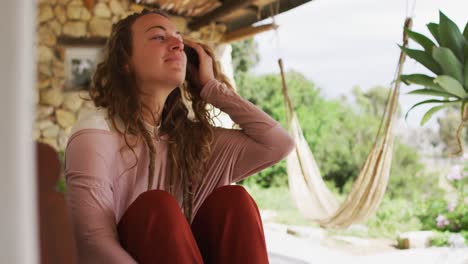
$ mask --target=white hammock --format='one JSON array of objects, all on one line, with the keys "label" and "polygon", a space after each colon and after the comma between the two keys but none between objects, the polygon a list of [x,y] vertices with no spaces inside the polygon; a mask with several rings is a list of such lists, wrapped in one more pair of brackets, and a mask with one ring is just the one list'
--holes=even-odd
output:
[{"label": "white hammock", "polygon": [[[350,192],[344,202],[340,205],[330,190],[326,186],[307,142],[304,137],[289,96],[284,76],[282,61],[279,59],[283,86],[283,92],[286,108],[289,131],[296,142],[296,148],[287,158],[287,168],[290,192],[297,207],[304,216],[319,223],[322,227],[334,227],[343,228],[366,219],[376,211],[384,195],[388,182],[392,158],[394,138],[393,131],[397,108],[400,85],[399,77],[401,73],[406,55],[401,51],[394,83],[390,94],[380,126],[370,152]],[[411,28],[412,20],[408,17],[405,21],[405,27]],[[403,38],[403,45],[407,48],[408,38],[405,32]]]}]

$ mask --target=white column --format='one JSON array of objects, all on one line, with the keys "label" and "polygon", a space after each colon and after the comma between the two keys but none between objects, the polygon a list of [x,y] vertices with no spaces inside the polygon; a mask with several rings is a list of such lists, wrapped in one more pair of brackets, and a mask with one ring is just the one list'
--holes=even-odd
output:
[{"label": "white column", "polygon": [[35,53],[34,49],[35,35],[35,1],[26,0],[1,1],[0,18],[0,156],[0,263],[6,263],[25,264],[38,263],[38,246],[36,200],[36,183],[32,134],[33,119],[35,107],[34,97],[35,81]]},{"label": "white column", "polygon": [[[231,54],[232,50],[232,46],[229,44],[223,44],[217,46],[215,50],[215,54],[219,61],[221,65],[222,71],[226,74],[230,81],[236,89],[234,78],[234,72],[232,62],[232,58]],[[227,128],[233,128],[234,123],[231,119],[226,113],[222,112],[215,107],[214,112],[218,117],[214,119],[216,126]],[[217,115],[220,111],[221,112],[219,115]]]},{"label": "white column", "polygon": [[221,44],[216,47],[215,51],[217,58],[219,58],[220,63],[223,71],[227,76],[230,80],[233,85],[235,86],[234,74],[234,70],[232,62],[232,45],[230,44]]}]

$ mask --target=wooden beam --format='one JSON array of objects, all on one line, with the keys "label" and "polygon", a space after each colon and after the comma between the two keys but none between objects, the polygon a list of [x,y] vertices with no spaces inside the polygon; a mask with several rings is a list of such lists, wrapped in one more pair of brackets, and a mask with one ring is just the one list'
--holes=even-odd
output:
[{"label": "wooden beam", "polygon": [[193,30],[197,30],[204,26],[216,21],[225,16],[229,14],[235,10],[249,6],[253,1],[251,0],[231,0],[223,2],[223,5],[215,9],[211,12],[201,17],[194,19],[189,25],[189,29]]},{"label": "wooden beam", "polygon": [[[237,30],[237,29],[252,25],[256,22],[263,20],[271,16],[271,8],[269,4],[259,7],[259,11],[260,17],[257,12],[246,12],[244,16],[239,17],[234,20],[225,22],[228,32]],[[279,8],[278,12],[283,13],[287,11],[295,8],[304,4],[313,1],[311,0],[279,0]]]},{"label": "wooden beam", "polygon": [[138,5],[148,9],[156,9],[161,10],[165,13],[171,16],[180,16],[180,14],[176,12],[174,11],[176,10],[169,10],[161,8],[161,5],[158,3],[148,3],[144,2],[142,3],[141,1],[138,3],[135,4]]},{"label": "wooden beam", "polygon": [[220,41],[223,43],[229,43],[242,40],[263,32],[278,28],[278,24],[270,23],[272,24],[268,24],[257,26],[248,26],[228,33],[224,35],[223,39]]}]

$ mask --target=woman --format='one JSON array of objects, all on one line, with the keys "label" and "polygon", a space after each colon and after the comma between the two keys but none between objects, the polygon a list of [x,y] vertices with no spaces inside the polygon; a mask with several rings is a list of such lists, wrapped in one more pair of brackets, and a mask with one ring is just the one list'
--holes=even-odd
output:
[{"label": "woman", "polygon": [[[80,263],[268,263],[263,227],[256,204],[243,187],[231,184],[280,161],[293,149],[294,143],[280,124],[249,102],[237,95],[219,68],[210,48],[192,41],[184,40],[168,17],[162,12],[145,10],[119,21],[112,29],[104,61],[97,66],[90,95],[97,109],[93,114],[80,119],[74,127],[66,149],[65,171],[67,188],[67,200],[70,207]],[[206,104],[211,104],[227,113],[242,129],[238,130],[214,127]]]}]

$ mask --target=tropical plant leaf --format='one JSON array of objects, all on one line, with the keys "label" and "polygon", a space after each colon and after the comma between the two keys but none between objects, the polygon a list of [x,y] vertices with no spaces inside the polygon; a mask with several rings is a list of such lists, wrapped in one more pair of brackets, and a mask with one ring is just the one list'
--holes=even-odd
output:
[{"label": "tropical plant leaf", "polygon": [[406,84],[406,85],[415,84],[423,86],[434,90],[445,91],[445,90],[438,85],[434,83],[434,77],[432,77],[422,74],[411,74],[409,75],[400,75],[400,80]]},{"label": "tropical plant leaf", "polygon": [[462,63],[461,63],[450,49],[445,47],[434,47],[432,55],[435,61],[439,63],[442,68],[443,73],[452,77],[459,81],[461,83],[463,83],[463,67]]},{"label": "tropical plant leaf", "polygon": [[445,103],[439,106],[435,106],[429,109],[424,115],[420,122],[421,127],[422,126],[428,121],[429,121],[432,116],[437,112],[443,109],[453,105],[455,104],[459,104],[459,102],[454,102],[456,103]]},{"label": "tropical plant leaf", "polygon": [[418,103],[414,105],[409,109],[405,115],[405,120],[406,120],[408,115],[410,111],[416,107],[424,104],[435,103],[458,103],[462,101],[461,99],[453,100],[442,100],[434,99],[430,99]]},{"label": "tropical plant leaf", "polygon": [[439,30],[439,24],[433,23],[429,23],[426,25],[428,29],[431,33],[432,35],[436,40],[439,45],[440,45]]},{"label": "tropical plant leaf", "polygon": [[432,40],[421,34],[413,31],[405,27],[404,31],[407,33],[408,37],[412,39],[416,42],[422,46],[427,54],[432,55],[432,49],[435,45],[435,44]]},{"label": "tropical plant leaf", "polygon": [[[468,90],[468,58],[465,62],[464,71],[464,87],[467,92]],[[468,48],[468,45],[467,46]]]},{"label": "tropical plant leaf", "polygon": [[442,70],[439,64],[429,55],[424,52],[425,51],[410,49],[399,45],[400,49],[410,57],[414,59],[430,70],[434,73],[438,75],[442,74]]},{"label": "tropical plant leaf", "polygon": [[463,62],[464,58],[464,45],[465,39],[463,35],[457,25],[444,14],[440,10],[439,15],[440,20],[439,23],[439,29],[440,45],[444,47],[450,48],[460,61]]},{"label": "tropical plant leaf", "polygon": [[468,61],[468,40],[467,40],[464,45],[464,50],[465,62]]},{"label": "tropical plant leaf", "polygon": [[419,89],[408,92],[407,94],[427,95],[430,96],[441,96],[445,98],[450,97],[454,97],[453,95],[445,91],[441,91],[432,89],[425,88],[427,89]]},{"label": "tropical plant leaf", "polygon": [[468,42],[468,21],[467,24],[465,26],[463,33],[464,36],[466,41]]},{"label": "tropical plant leaf", "polygon": [[467,93],[464,89],[460,82],[453,78],[449,76],[445,75],[441,75],[434,79],[434,82],[438,84],[445,90],[449,93],[454,95],[462,99],[467,98],[468,94]]}]

